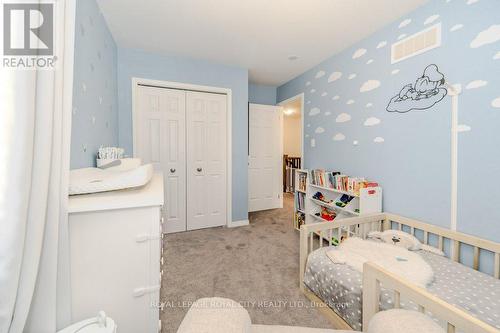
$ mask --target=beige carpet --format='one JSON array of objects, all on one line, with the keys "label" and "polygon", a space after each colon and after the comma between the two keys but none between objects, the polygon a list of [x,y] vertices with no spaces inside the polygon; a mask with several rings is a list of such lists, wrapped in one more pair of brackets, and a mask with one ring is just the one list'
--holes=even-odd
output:
[{"label": "beige carpet", "polygon": [[324,316],[316,309],[310,307],[310,303],[301,293],[298,287],[299,233],[293,229],[292,222],[293,199],[289,194],[284,201],[285,208],[254,213],[250,214],[250,226],[235,228],[215,228],[168,235],[166,239],[165,250],[164,274],[162,282],[161,301],[165,303],[161,314],[163,333],[175,332],[192,302],[199,298],[215,296],[230,298],[242,303],[249,311],[253,324],[273,324],[328,328],[333,328]]}]

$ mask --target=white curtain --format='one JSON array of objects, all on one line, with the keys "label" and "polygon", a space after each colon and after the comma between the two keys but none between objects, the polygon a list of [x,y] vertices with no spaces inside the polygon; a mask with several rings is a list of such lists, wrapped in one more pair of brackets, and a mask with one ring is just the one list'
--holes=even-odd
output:
[{"label": "white curtain", "polygon": [[0,99],[0,243],[0,333],[30,332],[43,333],[53,333],[61,326],[69,322],[69,264],[67,260],[67,196],[68,183],[71,118],[74,24],[74,0],[57,0],[55,4],[55,50],[57,57],[55,70],[2,70],[1,76]]}]

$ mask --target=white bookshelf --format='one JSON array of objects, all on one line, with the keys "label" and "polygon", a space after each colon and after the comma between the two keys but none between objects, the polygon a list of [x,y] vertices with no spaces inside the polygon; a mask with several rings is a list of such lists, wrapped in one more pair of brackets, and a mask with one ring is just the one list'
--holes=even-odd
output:
[{"label": "white bookshelf", "polygon": [[[296,230],[300,230],[299,216],[300,214],[303,218],[304,223],[306,223],[306,217],[307,213],[306,210],[307,200],[308,202],[307,195],[307,185],[309,181],[309,175],[307,170],[299,169],[295,169],[295,177],[294,200],[293,221],[293,225]],[[298,204],[300,197],[303,197],[303,201],[304,203],[303,207],[299,208]],[[301,187],[300,177],[306,177],[304,185],[306,187]]]},{"label": "white bookshelf", "polygon": [[[359,194],[335,189],[327,187],[311,184],[308,182],[306,190],[306,202],[305,206],[306,212],[306,224],[328,221],[321,217],[314,215],[324,207],[335,211],[337,215],[334,220],[329,222],[335,223],[335,219],[353,217],[356,216],[362,216],[366,214],[382,212],[382,187],[370,187],[360,189]],[[343,207],[336,205],[340,200],[343,195],[348,195],[353,198],[348,204]],[[313,198],[316,192],[321,192],[327,202],[324,202]]]}]

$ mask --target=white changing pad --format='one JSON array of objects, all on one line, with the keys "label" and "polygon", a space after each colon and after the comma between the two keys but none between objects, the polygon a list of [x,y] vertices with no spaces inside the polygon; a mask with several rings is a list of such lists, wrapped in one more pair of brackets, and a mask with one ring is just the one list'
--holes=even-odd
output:
[{"label": "white changing pad", "polygon": [[94,168],[86,168],[71,170],[70,174],[69,195],[86,194],[124,189],[142,186],[146,184],[150,181],[153,174],[153,166],[150,164],[146,164],[133,169],[122,171]]}]

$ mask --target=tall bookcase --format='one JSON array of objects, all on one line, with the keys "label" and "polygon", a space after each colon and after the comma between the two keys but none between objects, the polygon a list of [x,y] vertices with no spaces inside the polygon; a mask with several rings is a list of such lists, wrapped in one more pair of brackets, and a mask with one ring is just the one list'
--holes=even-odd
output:
[{"label": "tall bookcase", "polygon": [[293,225],[296,230],[300,230],[300,226],[306,223],[306,213],[307,191],[307,187],[309,175],[307,170],[299,169],[295,169],[295,177],[294,200],[293,221]]}]

